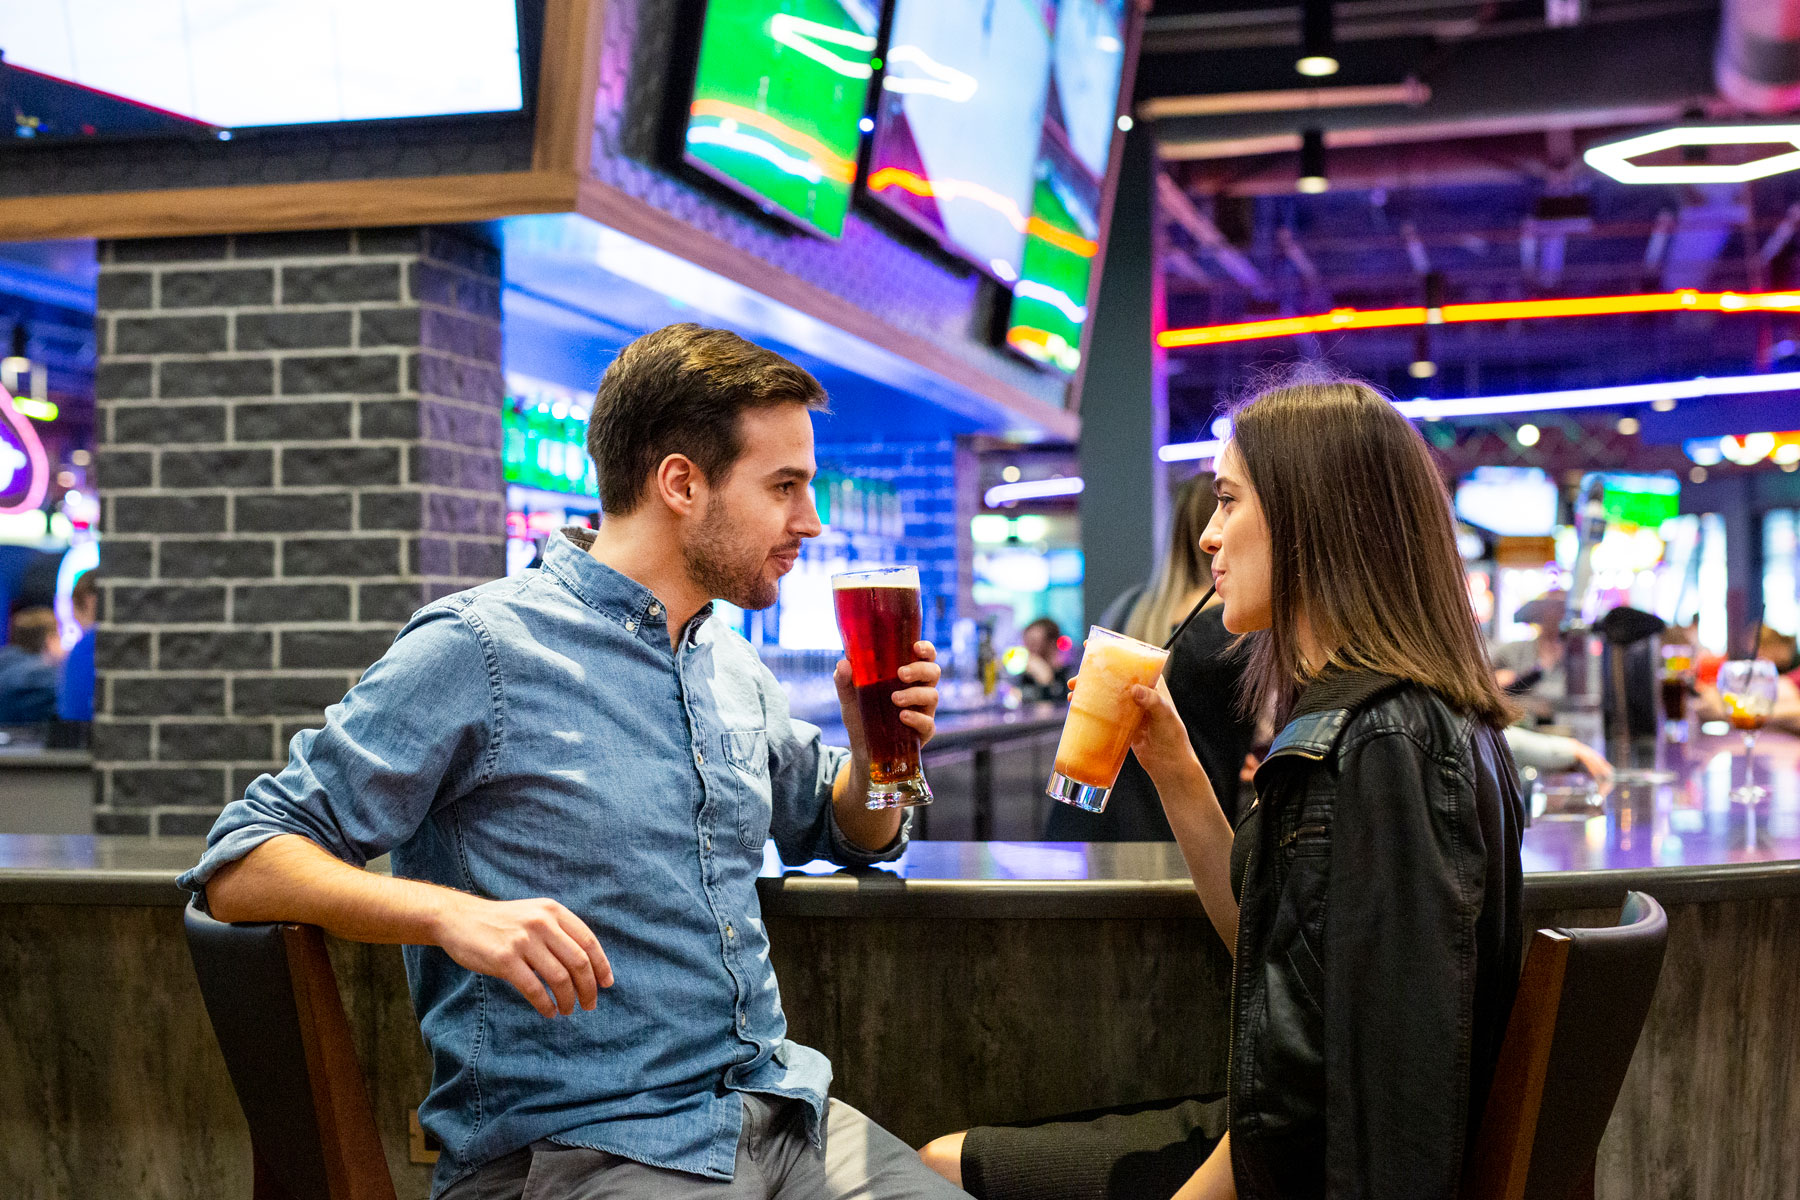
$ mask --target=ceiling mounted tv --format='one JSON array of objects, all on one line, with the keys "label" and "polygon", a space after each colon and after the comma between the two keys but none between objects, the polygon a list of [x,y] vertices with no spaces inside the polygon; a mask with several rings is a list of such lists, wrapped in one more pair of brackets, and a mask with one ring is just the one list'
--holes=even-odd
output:
[{"label": "ceiling mounted tv", "polygon": [[0,82],[16,138],[66,138],[171,133],[230,137],[235,131],[350,122],[521,112],[525,106],[517,0],[46,0],[0,0]]},{"label": "ceiling mounted tv", "polygon": [[1036,180],[1020,275],[1013,287],[1005,338],[1007,345],[1036,362],[1073,375],[1079,366],[1082,329],[1087,321],[1092,270],[1098,250],[1100,185],[1053,126],[1046,129]]},{"label": "ceiling mounted tv", "polygon": [[695,78],[683,139],[683,161],[775,213],[828,237],[840,236],[852,194],[878,36],[879,12],[876,0],[711,0],[705,6]]},{"label": "ceiling mounted tv", "polygon": [[895,0],[866,184],[869,194],[940,241],[943,245],[1009,285],[1020,275],[1051,73],[1055,0],[985,0],[979,3],[945,3],[940,0]]},{"label": "ceiling mounted tv", "polygon": [[1048,123],[1061,129],[1076,157],[1096,179],[1105,179],[1116,125],[1125,40],[1126,0],[1057,0],[1052,79],[1046,118]]},{"label": "ceiling mounted tv", "polygon": [[1539,468],[1484,466],[1473,470],[1454,490],[1454,512],[1461,520],[1495,535],[1506,537],[1546,537],[1554,533],[1558,512],[1559,490],[1547,473]]}]

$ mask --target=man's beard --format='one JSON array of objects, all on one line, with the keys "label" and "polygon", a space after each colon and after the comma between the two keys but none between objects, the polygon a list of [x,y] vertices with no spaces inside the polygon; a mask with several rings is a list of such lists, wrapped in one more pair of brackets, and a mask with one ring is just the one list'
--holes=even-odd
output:
[{"label": "man's beard", "polygon": [[765,578],[764,565],[768,557],[766,551],[747,546],[730,514],[721,501],[709,498],[702,520],[691,538],[681,548],[684,565],[691,580],[705,593],[748,611],[769,608],[779,597],[778,582]]}]

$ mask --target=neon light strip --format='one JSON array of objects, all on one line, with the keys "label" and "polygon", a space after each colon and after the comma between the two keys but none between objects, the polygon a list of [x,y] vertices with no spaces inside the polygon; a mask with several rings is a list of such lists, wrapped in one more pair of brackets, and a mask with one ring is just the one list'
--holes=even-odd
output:
[{"label": "neon light strip", "polygon": [[1163,462],[1192,461],[1202,461],[1216,458],[1223,446],[1223,441],[1219,439],[1169,444],[1159,448],[1158,455]]},{"label": "neon light strip", "polygon": [[850,182],[855,176],[855,163],[841,156],[820,140],[794,128],[775,118],[747,107],[724,101],[707,99],[694,101],[690,108],[691,115],[731,120],[758,130],[798,149],[815,161],[826,176]]},{"label": "neon light strip", "polygon": [[[1489,321],[1609,315],[1677,311],[1753,312],[1800,310],[1800,292],[1740,293],[1709,293],[1687,290],[1666,293],[1445,305],[1440,311],[1443,324]],[[1159,346],[1169,349],[1345,330],[1421,325],[1428,324],[1428,310],[1421,306],[1378,310],[1337,309],[1322,314],[1222,325],[1168,330],[1158,336]]]},{"label": "neon light strip", "polygon": [[[41,505],[49,486],[49,461],[41,440],[29,422],[15,411],[12,396],[4,387],[0,387],[0,419],[11,427],[23,450],[25,461],[21,467],[28,474],[25,495],[17,505],[0,505],[0,515],[11,515],[35,510]],[[9,488],[21,468],[15,465],[7,476]],[[0,451],[11,450],[4,442],[0,442]],[[12,451],[11,456],[16,461],[19,451]]]},{"label": "neon light strip", "polygon": [[1002,484],[988,489],[984,495],[984,504],[988,507],[996,507],[1009,503],[1024,500],[1079,495],[1085,488],[1084,480],[1079,477],[1067,477]]},{"label": "neon light strip", "polygon": [[[1747,182],[1800,168],[1800,126],[1792,125],[1671,128],[1588,149],[1583,156],[1588,165],[1622,183],[1635,184],[1718,183]],[[1633,162],[1634,158],[1682,146],[1715,145],[1785,145],[1792,149],[1740,164],[1684,164],[1649,165]]]},{"label": "neon light strip", "polygon": [[873,76],[872,64],[868,59],[858,60],[847,59],[824,48],[820,43],[840,46],[872,56],[878,42],[875,37],[786,14],[775,14],[770,19],[769,34],[777,43],[795,50],[832,71],[851,79],[866,80]]}]

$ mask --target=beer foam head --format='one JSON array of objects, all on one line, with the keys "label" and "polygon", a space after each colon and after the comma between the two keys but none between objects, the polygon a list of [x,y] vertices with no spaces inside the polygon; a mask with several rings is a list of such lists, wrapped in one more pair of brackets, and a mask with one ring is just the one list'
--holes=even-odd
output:
[{"label": "beer foam head", "polygon": [[832,576],[833,588],[898,588],[918,590],[921,586],[917,567],[909,565],[848,572]]}]

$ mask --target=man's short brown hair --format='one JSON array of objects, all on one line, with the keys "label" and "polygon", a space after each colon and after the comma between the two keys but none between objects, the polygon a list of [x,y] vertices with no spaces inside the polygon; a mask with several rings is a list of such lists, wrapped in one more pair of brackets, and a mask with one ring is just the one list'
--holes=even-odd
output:
[{"label": "man's short brown hair", "polygon": [[602,376],[587,431],[587,447],[597,469],[602,510],[608,515],[627,515],[638,506],[648,477],[669,454],[686,455],[715,486],[724,480],[743,451],[739,418],[745,410],[795,402],[818,412],[828,408],[825,390],[810,373],[787,359],[728,331],[684,323],[658,329],[627,344]]},{"label": "man's short brown hair", "polygon": [[57,620],[51,607],[22,607],[11,614],[8,637],[9,643],[30,654],[42,654],[48,646],[50,638],[58,629]]}]

